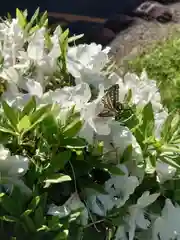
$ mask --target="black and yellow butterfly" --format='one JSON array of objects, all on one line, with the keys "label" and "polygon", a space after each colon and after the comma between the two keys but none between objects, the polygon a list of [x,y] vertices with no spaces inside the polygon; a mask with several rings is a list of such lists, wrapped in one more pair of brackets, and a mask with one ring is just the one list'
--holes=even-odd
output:
[{"label": "black and yellow butterfly", "polygon": [[122,109],[122,105],[119,101],[119,86],[120,85],[116,84],[114,85],[108,89],[105,95],[102,100],[102,102],[104,105],[104,109],[99,115],[99,117],[112,117],[117,115]]}]

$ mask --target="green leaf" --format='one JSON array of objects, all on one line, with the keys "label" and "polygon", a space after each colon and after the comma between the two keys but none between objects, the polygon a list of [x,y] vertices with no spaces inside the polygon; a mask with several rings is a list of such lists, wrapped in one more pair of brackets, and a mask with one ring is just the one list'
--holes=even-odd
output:
[{"label": "green leaf", "polygon": [[39,25],[36,25],[29,30],[29,34],[31,35],[37,31],[39,29],[40,29]]},{"label": "green leaf", "polygon": [[49,187],[51,183],[52,184],[55,184],[64,182],[69,181],[71,181],[72,180],[70,176],[69,175],[59,174],[55,174],[51,176],[50,175],[50,179],[45,180],[45,184],[46,183],[44,187],[45,188]]},{"label": "green leaf", "polygon": [[180,121],[180,117],[179,113],[175,113],[174,116],[174,117],[171,124],[171,135],[173,135],[179,128]]},{"label": "green leaf", "polygon": [[0,205],[10,214],[15,217],[17,216],[17,217],[22,213],[19,211],[19,207],[17,207],[17,204],[15,200],[14,200],[10,197],[3,193],[1,194],[0,195]]},{"label": "green leaf", "polygon": [[25,31],[28,32],[30,31],[35,21],[36,21],[39,14],[39,9],[38,7],[34,14],[31,18],[30,22],[26,25]]},{"label": "green leaf", "polygon": [[65,127],[64,131],[63,131],[65,136],[71,138],[69,137],[73,137],[76,136],[82,127],[82,122],[79,118],[75,118],[72,122]]},{"label": "green leaf", "polygon": [[61,112],[60,118],[59,121],[61,125],[61,126],[66,127],[70,124],[76,119],[79,118],[80,120],[80,114],[77,112],[75,112],[75,105],[67,112]]},{"label": "green leaf", "polygon": [[71,213],[69,219],[69,223],[76,222],[78,218],[79,218],[81,214],[84,209],[85,208],[78,208],[75,210],[71,211]]},{"label": "green leaf", "polygon": [[90,183],[92,184],[88,184],[86,187],[87,189],[91,189],[95,191],[96,193],[107,194],[107,193],[102,185],[95,183]]},{"label": "green leaf", "polygon": [[82,38],[83,36],[84,38],[84,34],[80,34],[80,35],[70,37],[69,39],[68,37],[68,43],[74,42],[77,41],[77,40]]},{"label": "green leaf", "polygon": [[48,17],[48,14],[46,10],[41,17],[39,23],[40,27],[46,26],[46,22]]},{"label": "green leaf", "polygon": [[175,189],[174,192],[174,199],[177,203],[177,200],[179,203],[180,199],[180,189]]},{"label": "green leaf", "polygon": [[149,154],[149,159],[152,166],[154,169],[156,166],[157,158],[156,154]]},{"label": "green leaf", "polygon": [[132,152],[133,148],[131,143],[124,151],[120,160],[121,163],[124,163],[132,159]]},{"label": "green leaf", "polygon": [[29,115],[33,113],[36,109],[36,101],[34,95],[27,103],[24,107],[21,114],[21,118],[25,116],[25,115]]},{"label": "green leaf", "polygon": [[36,111],[31,115],[30,120],[33,125],[35,125],[40,122],[49,114],[52,107],[52,105],[50,104],[47,105],[42,107]]},{"label": "green leaf", "polygon": [[18,20],[18,22],[22,29],[23,28],[24,30],[24,26],[25,27],[27,23],[26,18],[23,13],[24,12],[21,12],[17,7],[16,12],[16,17]]},{"label": "green leaf", "polygon": [[57,216],[52,216],[51,219],[48,220],[48,227],[52,230],[59,230],[63,225],[60,224],[59,217]]},{"label": "green leaf", "polygon": [[72,153],[70,150],[65,150],[67,151],[64,151],[60,153],[53,156],[52,159],[51,166],[52,166],[54,171],[56,171],[63,170],[65,165],[67,164],[71,157]]},{"label": "green leaf", "polygon": [[40,200],[40,196],[35,196],[32,200],[28,207],[29,209],[34,211],[39,204],[41,199]]},{"label": "green leaf", "polygon": [[143,115],[143,123],[141,127],[143,129],[143,133],[144,132],[146,137],[148,137],[154,135],[154,114],[151,102],[149,102],[144,108],[142,113]]},{"label": "green leaf", "polygon": [[169,134],[171,131],[171,125],[174,118],[174,112],[173,112],[169,114],[164,123],[162,127],[161,134],[162,139],[166,142],[168,142],[169,138],[171,138],[170,134]]},{"label": "green leaf", "polygon": [[44,225],[43,225],[39,228],[37,228],[37,232],[45,232],[52,231],[52,228],[51,230],[48,226]]},{"label": "green leaf", "polygon": [[54,135],[56,135],[56,137],[59,132],[59,128],[57,120],[54,115],[50,113],[51,114],[48,114],[46,118],[43,120],[42,125],[42,131],[44,135],[47,139],[48,140],[49,138],[52,143],[52,139]]},{"label": "green leaf", "polygon": [[13,128],[17,130],[18,118],[17,114],[16,113],[13,108],[8,105],[4,100],[2,103],[2,104],[5,115],[13,127]]},{"label": "green leaf", "polygon": [[122,170],[115,166],[107,166],[107,170],[112,174],[114,175],[121,176],[125,174]]},{"label": "green leaf", "polygon": [[68,240],[68,236],[69,232],[68,230],[63,230],[63,232],[58,233],[54,239],[52,240]]},{"label": "green leaf", "polygon": [[12,217],[13,216],[3,215],[5,216],[0,216],[0,218],[2,221],[9,222],[16,222],[17,223],[18,222],[18,218]]},{"label": "green leaf", "polygon": [[52,44],[50,34],[49,36],[48,32],[46,32],[44,38],[45,36],[45,44],[48,49],[51,49],[52,48]]},{"label": "green leaf", "polygon": [[[110,240],[106,238],[106,232],[105,228],[104,228],[99,224],[97,222],[96,227],[96,229],[94,226],[90,226],[90,227],[84,229],[84,232],[82,240],[90,240],[94,239],[95,240],[95,239],[100,240]],[[72,235],[72,238],[69,240],[74,240],[74,239]],[[97,229],[100,229],[98,232]],[[79,240],[80,239],[75,239],[75,240]]]},{"label": "green leaf", "polygon": [[69,233],[68,240],[78,240],[82,239],[81,240],[83,239],[84,231],[84,227],[79,225],[78,223],[77,225],[77,221],[72,221],[74,222],[71,222],[69,229],[70,232]]},{"label": "green leaf", "polygon": [[60,42],[62,43],[67,40],[65,39],[68,39],[69,31],[69,29],[66,29],[60,36]]},{"label": "green leaf", "polygon": [[26,226],[29,231],[30,232],[32,232],[30,233],[36,232],[36,227],[32,219],[27,215],[21,215],[21,222],[26,225]]},{"label": "green leaf", "polygon": [[51,110],[52,106],[53,105],[48,104],[50,105],[47,105],[43,107],[42,107],[32,114],[29,119],[30,119],[31,125],[25,132],[24,130],[24,133],[31,130],[35,127],[47,117]]},{"label": "green leaf", "polygon": [[11,14],[8,12],[7,14],[7,18],[11,23],[12,19]]},{"label": "green leaf", "polygon": [[28,13],[27,9],[26,8],[23,12],[23,14],[27,19]]},{"label": "green leaf", "polygon": [[84,139],[78,138],[68,138],[64,139],[62,143],[64,147],[65,146],[66,148],[73,149],[80,149],[84,148],[87,144]]},{"label": "green leaf", "polygon": [[118,227],[119,226],[124,224],[124,218],[122,216],[121,214],[121,216],[113,217],[111,220],[113,224],[114,225]]},{"label": "green leaf", "polygon": [[140,145],[143,149],[144,143],[143,144],[144,141],[144,135],[142,131],[141,132],[141,127],[136,127],[138,128],[135,128],[134,132],[134,136],[135,136],[137,141]]},{"label": "green leaf", "polygon": [[127,95],[126,93],[124,101],[126,102],[130,102],[132,98],[132,91],[133,90],[129,89]]},{"label": "green leaf", "polygon": [[10,135],[15,135],[16,136],[17,135],[15,131],[14,133],[11,129],[7,129],[1,126],[0,127],[0,132],[7,133],[12,134]]},{"label": "green leaf", "polygon": [[45,220],[43,208],[40,206],[35,210],[34,218],[35,219],[33,219],[37,229],[38,228],[40,227],[44,224],[44,220]]},{"label": "green leaf", "polygon": [[29,129],[31,125],[31,124],[29,116],[25,115],[20,121],[17,126],[19,132],[25,131]]},{"label": "green leaf", "polygon": [[173,167],[178,168],[176,169],[180,169],[180,164],[178,164],[179,158],[180,157],[176,157],[178,158],[173,160],[171,157],[171,156],[166,155],[164,156],[160,155],[159,158],[160,160],[168,164]]},{"label": "green leaf", "polygon": [[28,209],[21,215],[24,216],[28,216],[34,211],[32,209]]}]

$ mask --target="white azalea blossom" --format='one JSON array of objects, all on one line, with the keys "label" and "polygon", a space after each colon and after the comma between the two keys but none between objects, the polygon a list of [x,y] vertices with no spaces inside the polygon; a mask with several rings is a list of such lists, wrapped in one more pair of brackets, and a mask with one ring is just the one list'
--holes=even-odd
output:
[{"label": "white azalea blossom", "polygon": [[128,229],[129,235],[129,240],[133,240],[134,239],[136,227],[138,227],[142,229],[148,229],[150,222],[149,220],[145,218],[144,213],[145,215],[145,208],[149,206],[151,204],[156,201],[156,199],[161,195],[157,193],[156,194],[152,194],[150,195],[148,191],[146,192],[144,192],[142,196],[138,199],[137,204],[133,205],[129,207],[129,217],[128,215],[126,221],[129,227],[129,231]]},{"label": "white azalea blossom", "polygon": [[109,123],[112,118],[101,118],[98,116],[103,110],[103,105],[101,101],[101,100],[104,95],[104,89],[102,85],[100,85],[99,88],[100,88],[99,95],[95,100],[89,103],[90,102],[88,102],[82,106],[81,105],[82,109],[80,111],[82,118],[85,122],[84,125],[81,130],[79,136],[86,138],[91,144],[93,141],[94,132],[100,135],[108,135],[110,132]]},{"label": "white azalea blossom", "polygon": [[0,170],[1,178],[2,182],[5,182],[5,186],[9,189],[9,187],[10,189],[12,184],[18,185],[22,191],[28,194],[30,194],[30,190],[28,189],[20,178],[21,177],[26,173],[29,167],[29,159],[26,157],[18,155],[11,155],[9,149],[4,148],[4,147],[1,143],[0,148]]},{"label": "white azalea blossom", "polygon": [[154,110],[156,112],[162,109],[161,100],[160,94],[156,84],[156,81],[148,79],[147,73],[144,70],[139,78],[135,73],[129,73],[125,74],[124,78],[117,77],[117,82],[120,86],[119,90],[119,94],[121,101],[123,101],[125,96],[128,92],[130,89],[132,93],[132,103],[140,107],[144,107],[147,103],[151,102]]},{"label": "white azalea blossom", "polygon": [[90,45],[85,44],[81,44],[75,47],[73,47],[68,50],[67,57],[67,63],[68,71],[75,77],[80,77],[81,75],[81,71],[83,70],[89,72],[91,72],[90,71],[99,73],[102,68],[106,65],[108,61],[108,57],[107,53],[109,52],[109,48],[102,50],[102,46],[100,45],[96,45],[95,43],[91,43]]},{"label": "white azalea blossom", "polygon": [[1,56],[3,57],[4,61],[4,67],[7,68],[16,64],[16,58],[17,58],[19,54],[19,50],[23,47],[24,41],[24,35],[20,27],[17,19],[12,19],[12,20],[11,24],[7,22],[5,23],[1,23],[0,30],[0,40],[3,41],[3,45],[1,44],[0,43],[0,48]]},{"label": "white azalea blossom", "polygon": [[71,214],[71,212],[77,209],[81,209],[81,213],[80,217],[82,219],[80,220],[82,225],[87,225],[88,221],[88,212],[84,204],[80,199],[77,193],[73,193],[70,198],[61,206],[57,206],[53,204],[50,205],[47,214],[49,215],[58,216],[59,218],[63,218]]},{"label": "white azalea blossom", "polygon": [[85,189],[87,200],[87,205],[90,210],[94,213],[100,216],[107,216],[105,215],[109,212],[107,211],[113,210],[111,209],[115,206],[115,202],[114,200],[109,194],[105,194],[95,193],[90,189]]},{"label": "white azalea blossom", "polygon": [[156,138],[160,139],[162,127],[165,121],[168,116],[168,112],[165,110],[161,110],[161,111],[154,114],[155,124],[155,134]]},{"label": "white azalea blossom", "polygon": [[119,165],[118,167],[120,168],[122,172],[122,176],[114,176],[112,175],[110,179],[105,182],[104,187],[104,188],[107,193],[107,194],[92,193],[92,191],[88,190],[86,190],[87,199],[88,207],[95,213],[101,216],[105,216],[109,210],[110,211],[113,207],[122,207],[129,198],[139,184],[137,177],[133,176],[129,176],[127,168],[123,165]]},{"label": "white azalea blossom", "polygon": [[112,198],[113,199],[114,199],[115,204],[118,208],[123,206],[128,199],[129,199],[130,195],[134,192],[136,188],[139,184],[138,178],[135,176],[129,176],[128,169],[123,165],[118,165],[118,166],[122,171],[125,174],[121,176],[112,176],[105,184],[105,189]]},{"label": "white azalea blossom", "polygon": [[166,181],[172,179],[174,176],[176,172],[176,168],[169,165],[169,164],[158,161],[156,164],[157,180],[159,182],[162,184]]},{"label": "white azalea blossom", "polygon": [[4,148],[3,145],[0,145],[0,168],[1,174],[6,174],[10,176],[21,176],[27,172],[28,168],[29,161],[27,157],[25,157],[17,155],[12,156],[9,150]]},{"label": "white azalea blossom", "polygon": [[168,113],[163,107],[161,103],[161,100],[160,93],[157,87],[156,82],[156,81],[148,79],[147,73],[144,70],[139,78],[135,73],[128,73],[124,76],[124,80],[116,75],[117,81],[119,85],[119,97],[121,102],[123,102],[125,97],[129,90],[131,90],[132,94],[132,103],[142,108],[147,104],[151,102],[154,112],[155,128],[155,136],[160,139],[161,128],[166,119],[168,115]]},{"label": "white azalea blossom", "polygon": [[154,110],[156,111],[162,108],[160,94],[158,89],[156,85],[156,81],[152,80],[149,80],[145,71],[144,71],[140,77],[140,78],[136,75],[127,73],[124,78],[124,82],[127,86],[128,88],[132,90],[132,99],[133,103],[140,106],[141,107],[145,106],[148,102],[151,102]]},{"label": "white azalea blossom", "polygon": [[[99,135],[96,136],[97,139],[103,141],[104,143],[104,153],[109,153],[111,154],[106,157],[110,156],[113,161],[122,156],[124,152],[128,146],[132,145],[132,156],[131,160],[135,160],[138,165],[139,163],[143,164],[143,158],[142,151],[140,146],[133,135],[131,131],[126,127],[121,125],[117,122],[113,120],[111,120],[111,122],[109,124],[110,131],[109,135],[105,136]],[[114,150],[116,154],[112,154],[110,153]]]},{"label": "white azalea blossom", "polygon": [[159,238],[165,240],[173,240],[180,239],[180,227],[179,223],[180,219],[180,207],[179,205],[175,206],[172,203],[170,199],[166,199],[164,208],[163,209],[160,217],[157,218],[153,226],[153,236],[152,240],[159,240]]},{"label": "white azalea blossom", "polygon": [[145,217],[145,209],[151,204],[156,201],[156,199],[161,195],[157,193],[153,194],[150,195],[148,191],[146,193],[145,191],[139,199],[138,199],[136,204],[132,205],[128,208],[128,215],[124,217],[125,225],[124,227],[120,226],[117,231],[115,239],[118,240],[125,240],[121,237],[123,236],[127,236],[126,232],[129,236],[124,239],[130,240],[134,240],[135,236],[135,231],[137,227],[146,230],[150,226],[151,222],[147,219]]},{"label": "white azalea blossom", "polygon": [[129,240],[127,235],[125,226],[123,225],[122,225],[118,227],[116,231],[115,238],[115,240]]}]

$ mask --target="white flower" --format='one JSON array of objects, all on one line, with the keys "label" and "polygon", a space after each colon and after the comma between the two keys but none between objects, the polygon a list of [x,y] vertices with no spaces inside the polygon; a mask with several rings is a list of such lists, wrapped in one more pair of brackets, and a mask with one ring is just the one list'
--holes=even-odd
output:
[{"label": "white flower", "polygon": [[71,214],[71,212],[76,210],[78,209],[82,209],[80,217],[81,217],[81,221],[80,219],[82,225],[87,225],[88,221],[88,212],[84,204],[80,199],[77,193],[73,193],[70,198],[61,206],[57,206],[53,204],[50,205],[47,214],[49,215],[58,216],[59,218],[63,218]]},{"label": "white flower", "polygon": [[78,136],[85,137],[89,143],[93,143],[94,132],[96,134],[103,135],[107,135],[111,132],[110,131],[109,125],[112,120],[112,118],[104,118],[98,117],[99,113],[101,113],[103,109],[102,98],[104,95],[104,89],[102,85],[100,85],[99,88],[100,89],[98,97],[94,101],[90,102],[87,102],[82,108],[80,112],[81,116],[84,121],[84,124]]},{"label": "white flower", "polygon": [[59,27],[61,26],[57,26],[57,27],[54,32],[52,37],[51,38],[51,42],[53,45],[50,52],[49,52],[48,56],[52,58],[52,59],[56,59],[61,55],[61,51],[59,43],[59,38],[62,32],[61,28]]},{"label": "white flower", "polygon": [[88,189],[85,190],[86,194],[88,207],[90,208],[93,213],[95,213],[100,216],[106,216],[107,213],[114,207],[119,207],[123,206],[135,189],[139,184],[137,177],[131,176],[129,176],[127,168],[123,165],[120,165],[116,167],[119,167],[124,173],[124,175],[120,176],[116,176],[112,175],[110,179],[105,182],[104,187],[104,188],[107,193],[107,194],[94,193],[94,192]]},{"label": "white flower", "polygon": [[116,121],[112,120],[109,123],[110,132],[108,136],[98,135],[97,134],[96,139],[104,142],[104,153],[108,153],[106,158],[110,157],[112,162],[113,162],[121,157],[124,152],[127,148],[128,146],[132,145],[132,152],[131,159],[126,159],[129,160],[134,161],[138,164],[143,164],[144,161],[142,151],[140,146],[136,140],[132,133],[127,127],[120,125],[120,123]]},{"label": "white flower", "polygon": [[90,210],[94,213],[100,216],[106,216],[106,215],[115,205],[115,203],[113,199],[109,194],[105,194],[95,193],[90,189],[86,189],[85,191],[87,199],[87,205]]},{"label": "white flower", "polygon": [[88,84],[84,83],[80,83],[82,84],[79,84],[74,87],[65,87],[61,89],[57,89],[54,91],[49,91],[44,94],[42,98],[42,102],[47,103],[56,103],[60,104],[61,108],[71,108],[74,104],[77,111],[79,111],[83,108],[84,104],[85,104],[90,100],[91,96],[91,93]]},{"label": "white flower", "polygon": [[128,212],[130,213],[126,216],[125,221],[127,225],[127,231],[129,236],[128,240],[134,240],[136,227],[143,229],[148,229],[149,226],[151,222],[147,219],[145,218],[144,214],[145,208],[149,206],[151,204],[156,201],[160,194],[156,193],[157,194],[152,194],[150,195],[148,191],[146,192],[144,192],[141,197],[137,200],[137,204],[130,206]]},{"label": "white flower", "polygon": [[[23,79],[23,81],[18,84],[18,85],[14,83],[10,83],[7,88],[5,92],[2,94],[1,98],[7,102],[10,106],[22,109],[28,101],[33,96],[35,96],[37,103],[37,105],[41,103],[44,95],[43,93],[43,89],[40,83],[32,79]],[[21,93],[18,88],[19,87],[27,92],[26,94]]]},{"label": "white flower", "polygon": [[21,176],[25,174],[28,169],[28,167],[29,161],[27,157],[25,157],[17,155],[11,156],[10,152],[9,150],[4,148],[3,145],[0,145],[0,170],[1,174],[6,174],[10,176]]},{"label": "white flower", "polygon": [[19,51],[20,56],[18,57],[19,63],[16,64],[15,67],[22,70],[28,69],[32,64],[33,63],[35,67],[36,81],[40,82],[43,86],[46,84],[44,77],[46,75],[50,75],[56,70],[57,66],[57,58],[61,55],[60,48],[58,40],[58,30],[54,32],[54,34],[51,38],[52,44],[52,48],[48,54],[48,51],[45,47],[45,36],[44,38],[45,32],[45,28],[42,28],[37,30],[29,40],[29,45],[28,43],[27,51]]},{"label": "white flower", "polygon": [[36,64],[40,64],[38,63],[43,59],[44,55],[44,51],[45,39],[44,35],[45,33],[45,28],[40,28],[42,29],[38,29],[34,34],[28,45],[27,51],[27,55],[29,59],[33,60]]},{"label": "white flower", "polygon": [[153,110],[156,112],[162,109],[161,100],[160,94],[156,84],[156,81],[148,79],[148,77],[145,71],[143,71],[140,77],[133,73],[126,73],[123,80],[119,78],[120,79],[116,82],[118,83],[120,87],[119,94],[121,101],[122,101],[124,97],[128,92],[130,89],[132,93],[132,103],[142,108],[149,102],[153,103],[152,104]]},{"label": "white flower", "polygon": [[114,201],[115,204],[118,208],[124,205],[127,200],[128,200],[130,196],[134,191],[139,184],[137,177],[133,176],[129,176],[128,169],[123,165],[119,165],[116,167],[118,167],[124,172],[124,176],[122,173],[122,176],[113,176],[106,182],[105,183],[105,189]]},{"label": "white flower", "polygon": [[22,49],[24,42],[24,38],[23,33],[18,23],[18,20],[16,19],[12,19],[12,21],[10,24],[7,20],[6,23],[1,24],[0,31],[0,38],[2,42],[3,40],[3,44],[1,44],[0,49],[1,54],[4,59],[4,67],[7,68],[16,64],[16,59],[18,56],[20,48],[21,49]]},{"label": "white flower", "polygon": [[91,43],[90,45],[85,44],[81,44],[77,46],[72,47],[68,49],[67,58],[67,63],[68,71],[75,77],[80,77],[82,69],[83,70],[98,72],[99,73],[100,71],[105,65],[108,61],[108,56],[107,54],[109,49],[102,50],[102,46],[100,45],[96,45],[95,43]]},{"label": "white flower", "polygon": [[13,185],[18,185],[23,192],[27,194],[29,194],[31,193],[30,189],[26,186],[20,178],[21,177],[27,172],[29,165],[29,159],[26,157],[18,155],[11,155],[9,150],[3,147],[3,145],[0,145],[0,172],[2,183],[5,183],[5,185],[9,190],[12,186]]},{"label": "white flower", "polygon": [[180,223],[179,225],[180,219],[180,209],[179,205],[175,206],[172,203],[170,199],[166,199],[165,205],[162,211],[161,216],[157,218],[153,226],[153,236],[152,240],[160,240],[158,239],[167,240],[173,240],[180,239]]},{"label": "white flower", "polygon": [[99,86],[100,89],[98,97],[93,101],[90,102],[91,94],[91,92],[88,84],[83,82],[73,87],[65,87],[61,89],[57,89],[54,91],[50,91],[44,94],[41,100],[43,100],[40,102],[47,103],[58,103],[63,110],[67,109],[67,110],[75,106],[75,110],[79,112],[82,119],[84,123],[82,128],[79,134],[79,136],[84,137],[91,143],[93,142],[93,138],[94,132],[96,133],[105,134],[103,135],[109,134],[110,131],[109,126],[109,121],[113,118],[105,118],[105,119],[98,117],[98,115],[103,109],[103,105],[101,101],[101,100],[104,95],[104,91],[103,86]]},{"label": "white flower", "polygon": [[115,240],[128,240],[128,238],[126,232],[125,226],[122,225],[118,227],[116,232],[115,235]]},{"label": "white flower", "polygon": [[163,184],[164,182],[173,178],[176,172],[176,168],[175,168],[171,166],[166,163],[165,163],[158,161],[156,164],[157,180],[159,183]]},{"label": "white flower", "polygon": [[162,110],[162,111],[154,113],[155,127],[155,134],[156,138],[157,138],[159,139],[161,135],[161,133],[162,127],[165,121],[168,116],[168,112],[164,110]]},{"label": "white flower", "polygon": [[13,83],[18,84],[21,80],[22,78],[17,70],[13,67],[8,67],[10,68],[4,68],[2,72],[0,73],[0,77],[7,81],[9,85],[10,84]]},{"label": "white flower", "polygon": [[159,90],[157,86],[157,82],[154,80],[149,79],[146,71],[144,69],[140,77],[140,79],[143,83],[144,81],[144,89],[142,89],[142,93],[145,100],[146,99],[148,104],[148,102],[151,102],[152,104],[153,110],[156,112],[162,109],[161,98]]}]

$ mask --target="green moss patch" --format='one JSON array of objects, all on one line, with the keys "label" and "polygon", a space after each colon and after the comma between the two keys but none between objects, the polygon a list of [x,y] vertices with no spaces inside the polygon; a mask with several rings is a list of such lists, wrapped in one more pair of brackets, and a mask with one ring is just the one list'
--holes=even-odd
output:
[{"label": "green moss patch", "polygon": [[135,59],[129,62],[128,65],[129,70],[134,71],[139,74],[141,73],[143,69],[146,69],[149,77],[156,80],[160,86],[161,94],[164,104],[171,108],[175,107],[180,106],[180,100],[179,102],[180,94],[180,33],[175,32],[172,36],[165,40],[157,43],[152,47],[142,53]]}]

